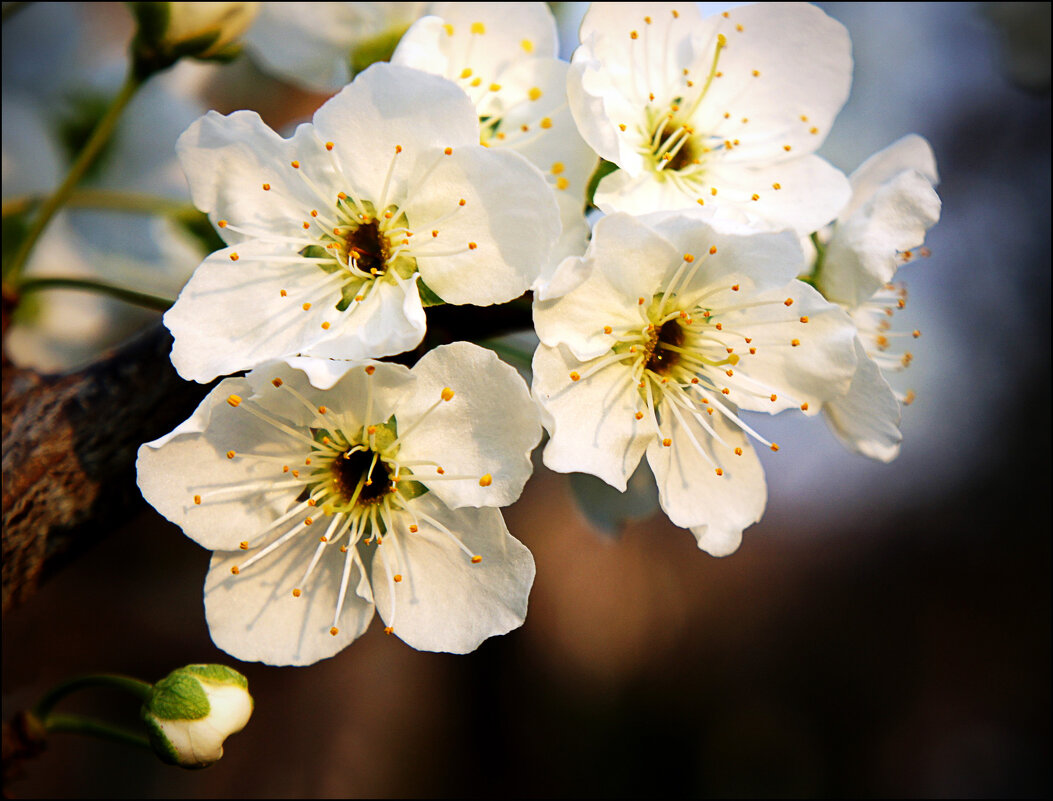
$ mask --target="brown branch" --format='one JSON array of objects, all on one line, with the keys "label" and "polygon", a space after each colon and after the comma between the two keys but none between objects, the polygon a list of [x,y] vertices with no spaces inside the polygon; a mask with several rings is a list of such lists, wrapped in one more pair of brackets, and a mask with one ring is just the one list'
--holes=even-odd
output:
[{"label": "brown branch", "polygon": [[47,378],[31,371],[4,366],[2,385],[3,611],[29,599],[44,576],[123,521],[143,502],[135,484],[134,461],[139,445],[164,434],[186,419],[210,387],[180,380],[170,363],[171,338],[160,324],[80,372]]}]

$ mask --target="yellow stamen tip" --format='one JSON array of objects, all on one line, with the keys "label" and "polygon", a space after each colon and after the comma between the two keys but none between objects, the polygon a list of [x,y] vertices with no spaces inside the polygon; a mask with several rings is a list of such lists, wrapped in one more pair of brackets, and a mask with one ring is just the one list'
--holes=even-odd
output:
[{"label": "yellow stamen tip", "polygon": [[482,560],[482,556],[478,555],[473,555],[471,559],[472,564],[477,564],[481,562]]},{"label": "yellow stamen tip", "polygon": [[302,593],[301,589],[297,588],[293,588],[292,593],[293,597],[300,597]]},{"label": "yellow stamen tip", "polygon": [[487,487],[491,486],[492,482],[492,475],[488,473],[482,476],[479,480],[479,485],[483,487]]},{"label": "yellow stamen tip", "polygon": [[450,401],[454,397],[455,393],[451,388],[445,387],[441,392],[441,399],[446,402]]}]

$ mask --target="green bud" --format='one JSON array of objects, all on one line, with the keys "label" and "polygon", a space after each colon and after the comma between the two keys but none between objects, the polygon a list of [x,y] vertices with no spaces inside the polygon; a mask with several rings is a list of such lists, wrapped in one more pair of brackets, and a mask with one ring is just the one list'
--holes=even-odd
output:
[{"label": "green bud", "polygon": [[248,691],[247,679],[236,671],[221,665],[189,665],[174,671],[154,685],[141,710],[154,751],[165,761],[188,768],[207,767],[222,758],[225,737],[241,730],[247,724],[253,709],[253,701]]}]

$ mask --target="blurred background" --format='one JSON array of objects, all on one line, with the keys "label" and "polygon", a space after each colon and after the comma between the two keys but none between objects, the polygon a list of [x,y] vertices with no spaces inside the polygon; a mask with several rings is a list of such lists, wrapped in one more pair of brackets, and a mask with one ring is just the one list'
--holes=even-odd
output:
[{"label": "blurred background", "polygon": [[[846,452],[821,422],[793,415],[750,420],[782,449],[766,457],[769,509],[731,558],[712,559],[658,513],[611,531],[591,524],[575,504],[570,480],[539,467],[519,503],[504,511],[509,529],[534,552],[538,570],[526,625],[467,656],[419,653],[374,627],[338,656],[304,669],[236,663],[210,643],[200,593],[209,555],[150,509],[143,509],[94,548],[52,576],[29,602],[4,617],[3,710],[5,720],[63,678],[82,672],[121,672],[152,680],[187,662],[225,662],[246,673],[258,706],[246,730],[229,739],[224,760],[204,772],[183,772],[116,745],[59,734],[8,791],[16,796],[154,797],[445,796],[1050,796],[1050,4],[827,4],[820,5],[849,29],[856,59],[852,95],[820,153],[846,172],[908,132],[932,142],[941,176],[942,220],[927,237],[933,254],[900,270],[912,296],[900,323],[923,332],[899,389],[914,389],[918,398],[904,413],[902,455],[887,466]],[[179,66],[178,84],[206,109],[256,108],[276,128],[307,118],[325,98],[280,84],[242,59],[226,67]],[[32,45],[42,66],[87,53],[118,58],[132,32],[130,16],[119,3],[52,11],[51,24],[82,17],[77,41],[55,35]],[[32,7],[3,23],[5,100],[16,42],[25,48]],[[135,705],[101,691],[63,707],[110,717]],[[568,49],[585,4],[555,4]]]}]

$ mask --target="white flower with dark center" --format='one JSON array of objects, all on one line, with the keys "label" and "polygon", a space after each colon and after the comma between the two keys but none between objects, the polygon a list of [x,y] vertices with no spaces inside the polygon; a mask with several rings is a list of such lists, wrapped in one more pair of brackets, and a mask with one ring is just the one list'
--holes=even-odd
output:
[{"label": "white flower with dark center", "polygon": [[914,393],[897,393],[882,374],[904,370],[912,361],[912,353],[897,346],[895,341],[920,337],[920,331],[892,331],[892,316],[907,303],[906,286],[891,283],[899,266],[929,252],[922,246],[927,230],[940,219],[941,202],[933,187],[939,180],[932,148],[922,137],[910,134],[867,160],[851,175],[852,198],[831,229],[818,234],[825,246],[814,277],[817,288],[829,299],[847,310],[858,329],[857,343],[858,368],[848,394],[827,404],[823,411],[833,430],[848,448],[888,463],[898,455],[902,436],[899,430],[901,404],[911,403]]},{"label": "white flower with dark center", "polygon": [[570,289],[565,280],[553,284],[557,266],[567,257],[583,255],[589,232],[584,215],[586,184],[596,164],[596,156],[577,131],[567,100],[567,63],[559,60],[556,22],[545,3],[435,3],[429,16],[421,18],[408,30],[392,56],[392,62],[438,74],[456,82],[470,96],[479,116],[481,143],[489,147],[515,149],[543,172],[559,203],[563,233],[534,288],[541,297]]},{"label": "white flower with dark center", "polygon": [[300,358],[264,366],[241,378],[226,379],[213,390],[189,420],[168,435],[139,449],[138,484],[148,501],[198,543],[215,551],[205,586],[206,615],[215,644],[240,659],[275,664],[308,664],[335,654],[365,631],[376,607],[388,630],[419,650],[469,652],[487,638],[519,627],[524,619],[535,567],[529,551],[508,533],[498,507],[515,502],[532,470],[530,455],[542,431],[523,379],[491,352],[466,342],[430,350],[413,369],[386,363],[356,364]]},{"label": "white flower with dark center", "polygon": [[292,355],[353,359],[387,356],[416,346],[426,327],[417,278],[447,303],[486,305],[509,301],[530,288],[559,233],[558,211],[540,172],[516,153],[491,151],[478,145],[478,122],[467,96],[447,80],[407,68],[378,63],[315,112],[314,123],[301,125],[289,140],[277,136],[253,112],[243,111],[224,117],[212,111],[182,135],[178,148],[196,205],[209,214],[230,246],[207,257],[164,319],[175,339],[171,360],[184,378],[202,381]]},{"label": "white flower with dark center", "polygon": [[849,37],[843,26],[812,5],[768,3],[742,7],[703,20],[695,4],[593,3],[581,24],[581,45],[573,56],[568,88],[572,110],[583,137],[600,156],[621,168],[602,179],[594,199],[602,210],[635,213],[700,207],[718,216],[745,221],[759,229],[776,230],[791,227],[804,236],[829,222],[848,199],[847,181],[839,171],[812,153],[820,146],[849,93],[852,65]]},{"label": "white flower with dark center", "polygon": [[641,219],[615,213],[597,222],[588,252],[589,276],[578,288],[557,300],[534,303],[534,318],[541,345],[534,356],[534,392],[551,438],[544,452],[545,465],[560,472],[590,472],[622,491],[644,452],[657,480],[661,506],[675,524],[692,529],[701,548],[719,557],[737,549],[743,529],[760,519],[766,500],[766,485],[749,437],[776,451],[779,447],[759,434],[739,415],[739,409],[774,412],[795,408],[814,415],[825,401],[846,391],[855,367],[854,330],[845,313],[795,278],[803,256],[792,232],[745,234],[715,229],[695,215],[650,215]]}]

